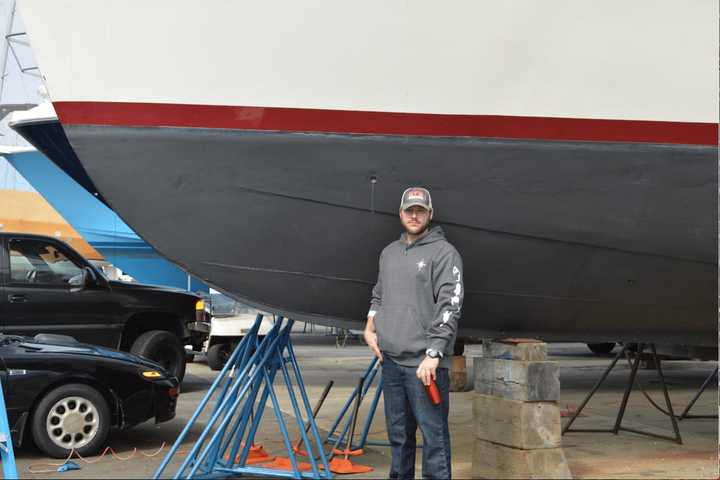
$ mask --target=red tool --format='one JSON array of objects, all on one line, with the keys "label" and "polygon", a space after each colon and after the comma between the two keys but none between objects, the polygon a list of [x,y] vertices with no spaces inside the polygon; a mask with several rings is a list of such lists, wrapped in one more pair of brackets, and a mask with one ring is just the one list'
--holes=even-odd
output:
[{"label": "red tool", "polygon": [[431,380],[429,385],[425,385],[428,396],[430,400],[433,405],[439,405],[441,402],[441,396],[438,388],[434,380]]}]

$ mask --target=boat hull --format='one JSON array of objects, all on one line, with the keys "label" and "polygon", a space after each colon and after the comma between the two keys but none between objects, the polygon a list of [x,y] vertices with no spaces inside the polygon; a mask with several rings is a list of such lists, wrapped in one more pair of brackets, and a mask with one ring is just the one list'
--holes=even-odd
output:
[{"label": "boat hull", "polygon": [[[219,289],[253,305],[321,323],[359,327],[364,321],[380,250],[400,233],[397,211],[400,192],[409,185],[421,184],[432,190],[438,222],[464,257],[467,289],[460,335],[536,335],[548,339],[599,341],[635,340],[712,345],[717,341],[717,220],[718,70],[714,58],[718,57],[718,2],[554,0],[460,1],[445,9],[432,1],[373,0],[353,3],[319,0],[307,2],[206,0],[200,13],[190,0],[160,0],[130,5],[122,1],[64,0],[24,0],[19,4],[58,117],[90,179],[114,210],[154,248]],[[128,24],[144,35],[128,35]]]},{"label": "boat hull", "polygon": [[717,184],[715,148],[704,146],[587,142],[536,141],[377,135],[303,134],[218,129],[65,125],[67,135],[85,169],[116,212],[162,254],[229,295],[257,307],[290,315],[300,320],[359,328],[364,322],[380,250],[400,234],[397,210],[399,195],[406,186],[422,183],[433,193],[437,221],[464,258],[466,295],[461,330],[463,336],[531,335],[550,340],[633,340],[716,345],[717,283]]},{"label": "boat hull", "polygon": [[[47,152],[60,160],[57,165],[39,151],[23,151],[4,153],[4,157],[77,232],[74,247],[81,246],[80,253],[87,258],[104,260],[112,264],[142,283],[208,292],[208,286],[193,278],[158,254],[132,230],[118,218],[116,214],[69,174],[76,174],[80,178],[87,178],[87,174],[77,160],[58,121],[32,125],[28,134],[27,126],[17,129],[43,147],[50,147]],[[36,129],[40,132],[39,136],[33,135]]]}]

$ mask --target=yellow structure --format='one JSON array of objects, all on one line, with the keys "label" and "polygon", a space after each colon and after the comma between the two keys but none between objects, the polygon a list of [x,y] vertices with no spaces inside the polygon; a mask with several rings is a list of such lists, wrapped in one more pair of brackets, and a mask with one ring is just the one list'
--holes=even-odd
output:
[{"label": "yellow structure", "polygon": [[89,245],[73,227],[69,225],[61,215],[37,192],[22,191],[7,189],[0,189],[0,232],[19,232],[46,235],[61,239],[70,245],[88,260],[101,260],[105,259],[94,248]]}]

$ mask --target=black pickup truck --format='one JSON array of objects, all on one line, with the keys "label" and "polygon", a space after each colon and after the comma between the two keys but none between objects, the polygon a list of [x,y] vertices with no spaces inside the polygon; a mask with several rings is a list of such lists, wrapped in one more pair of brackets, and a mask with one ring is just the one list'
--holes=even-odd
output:
[{"label": "black pickup truck", "polygon": [[168,288],[108,280],[104,274],[61,240],[44,236],[16,233],[0,233],[0,329],[2,333],[31,336],[39,333],[62,334],[71,336],[82,342],[127,351],[157,361],[181,381],[184,376],[186,359],[184,344],[201,345],[208,331],[204,322],[204,306],[201,298],[188,292]]}]

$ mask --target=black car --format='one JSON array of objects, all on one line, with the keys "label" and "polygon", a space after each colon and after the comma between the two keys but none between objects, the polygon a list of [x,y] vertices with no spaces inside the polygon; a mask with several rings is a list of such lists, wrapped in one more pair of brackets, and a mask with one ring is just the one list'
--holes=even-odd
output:
[{"label": "black car", "polygon": [[135,355],[80,343],[73,338],[61,335],[40,334],[33,337],[0,335],[0,373],[14,446],[20,446],[27,435],[31,435],[36,445],[47,455],[58,458],[67,457],[73,447],[80,455],[92,455],[105,447],[110,427],[127,428],[154,417],[157,423],[174,418],[178,392],[178,380],[158,364]]}]

